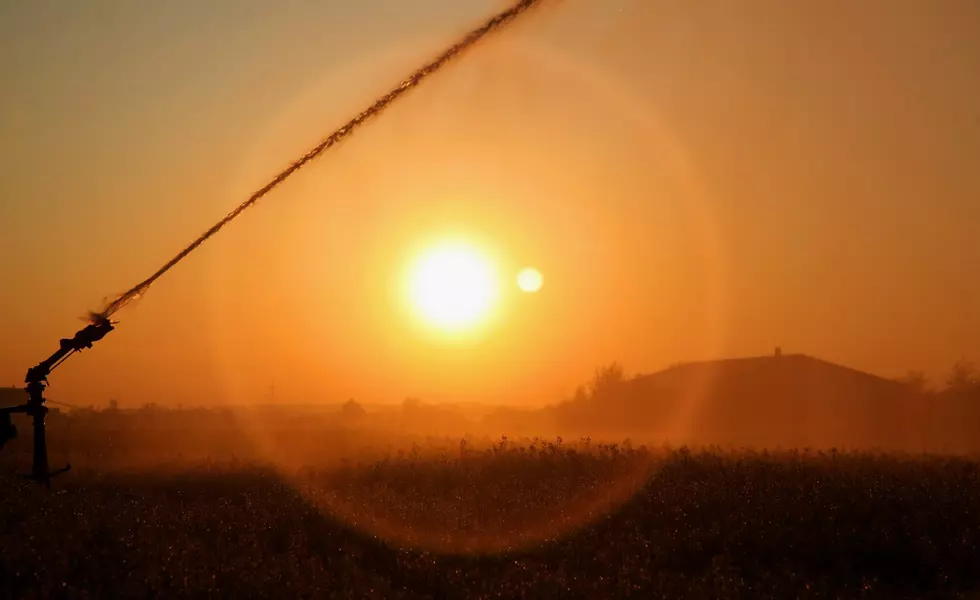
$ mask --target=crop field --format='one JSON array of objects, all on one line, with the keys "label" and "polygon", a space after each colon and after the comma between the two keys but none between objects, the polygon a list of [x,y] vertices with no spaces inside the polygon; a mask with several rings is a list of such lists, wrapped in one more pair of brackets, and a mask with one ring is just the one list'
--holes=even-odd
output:
[{"label": "crop field", "polygon": [[21,480],[7,456],[2,464],[4,493],[0,522],[0,598],[210,597],[463,598],[577,597],[694,598],[970,597],[980,581],[980,484],[977,462],[964,458],[811,451],[768,452],[646,448],[584,441],[503,440],[483,445],[448,439],[388,450],[388,454],[287,469],[260,462],[228,460],[97,471],[84,467],[60,477],[49,491]]}]

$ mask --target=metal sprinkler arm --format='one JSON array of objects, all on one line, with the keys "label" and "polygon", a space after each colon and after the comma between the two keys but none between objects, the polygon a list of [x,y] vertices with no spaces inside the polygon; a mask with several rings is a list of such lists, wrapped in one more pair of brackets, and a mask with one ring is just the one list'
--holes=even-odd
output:
[{"label": "metal sprinkler arm", "polygon": [[29,369],[25,378],[26,388],[29,397],[26,404],[5,410],[6,413],[22,412],[32,417],[34,436],[32,469],[30,479],[48,485],[52,476],[70,469],[70,465],[54,473],[49,472],[46,441],[45,416],[49,410],[43,405],[45,401],[43,394],[47,384],[47,376],[62,362],[75,352],[92,347],[93,343],[100,340],[115,328],[108,318],[103,316],[94,316],[92,323],[76,333],[73,337],[60,340],[60,348],[47,359]]},{"label": "metal sprinkler arm", "polygon": [[107,317],[98,316],[93,318],[93,322],[78,332],[71,338],[60,339],[60,348],[47,359],[28,370],[25,380],[26,384],[45,382],[50,372],[72,353],[87,348],[91,348],[94,342],[99,341],[115,328]]}]

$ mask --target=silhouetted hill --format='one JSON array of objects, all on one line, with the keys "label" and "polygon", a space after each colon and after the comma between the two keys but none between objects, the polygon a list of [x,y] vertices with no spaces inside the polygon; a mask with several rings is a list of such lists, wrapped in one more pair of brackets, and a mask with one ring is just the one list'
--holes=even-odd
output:
[{"label": "silhouetted hill", "polygon": [[901,441],[894,438],[905,425],[909,391],[900,383],[805,355],[784,355],[689,364],[637,379],[633,384],[641,392],[648,389],[667,390],[671,396],[688,404],[680,409],[677,426],[682,429],[689,428],[722,443],[750,443],[764,445],[892,444]]},{"label": "silhouetted hill", "polygon": [[614,381],[533,417],[523,414],[525,423],[539,419],[553,424],[560,431],[578,435],[616,434],[668,440],[673,443],[713,443],[725,445],[816,447],[880,447],[918,449],[925,447],[958,446],[970,437],[966,431],[954,436],[948,422],[967,413],[938,397],[920,394],[901,383],[801,354],[697,362],[679,365],[656,373]]},{"label": "silhouetted hill", "polygon": [[868,394],[889,394],[900,393],[905,389],[901,383],[803,354],[793,354],[719,360],[681,364],[653,374],[639,376],[633,379],[634,386],[652,384],[661,388],[684,389],[702,381],[713,381],[728,387],[732,386],[750,389],[769,388],[774,384],[792,382],[794,386],[802,386],[814,391],[824,391],[864,397]]}]

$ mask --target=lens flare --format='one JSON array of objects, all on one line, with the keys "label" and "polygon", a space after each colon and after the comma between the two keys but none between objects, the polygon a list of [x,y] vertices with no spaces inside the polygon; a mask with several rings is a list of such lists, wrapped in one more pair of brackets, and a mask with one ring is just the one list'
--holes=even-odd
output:
[{"label": "lens flare", "polygon": [[523,292],[530,293],[534,293],[540,290],[543,284],[543,277],[540,271],[532,267],[523,268],[518,274],[517,279],[517,285]]}]

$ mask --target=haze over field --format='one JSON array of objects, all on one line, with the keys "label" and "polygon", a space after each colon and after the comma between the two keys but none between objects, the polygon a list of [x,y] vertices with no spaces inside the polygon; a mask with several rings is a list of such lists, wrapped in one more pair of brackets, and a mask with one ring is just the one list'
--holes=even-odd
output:
[{"label": "haze over field", "polygon": [[[268,401],[273,384],[278,402],[400,402],[404,398],[537,406],[570,397],[596,366],[618,359],[632,372],[650,373],[680,361],[767,354],[777,345],[890,378],[918,368],[937,381],[961,358],[980,360],[980,172],[980,6],[970,1],[758,2],[738,8],[709,4],[568,0],[549,3],[450,66],[230,226],[123,312],[116,333],[63,366],[52,379],[51,397],[84,404],[238,405]],[[123,4],[98,0],[84,3],[0,2],[0,282],[0,385],[19,385],[26,371],[81,325],[76,318],[139,281],[293,159],[501,5],[490,1],[261,2],[257,0]]]}]

